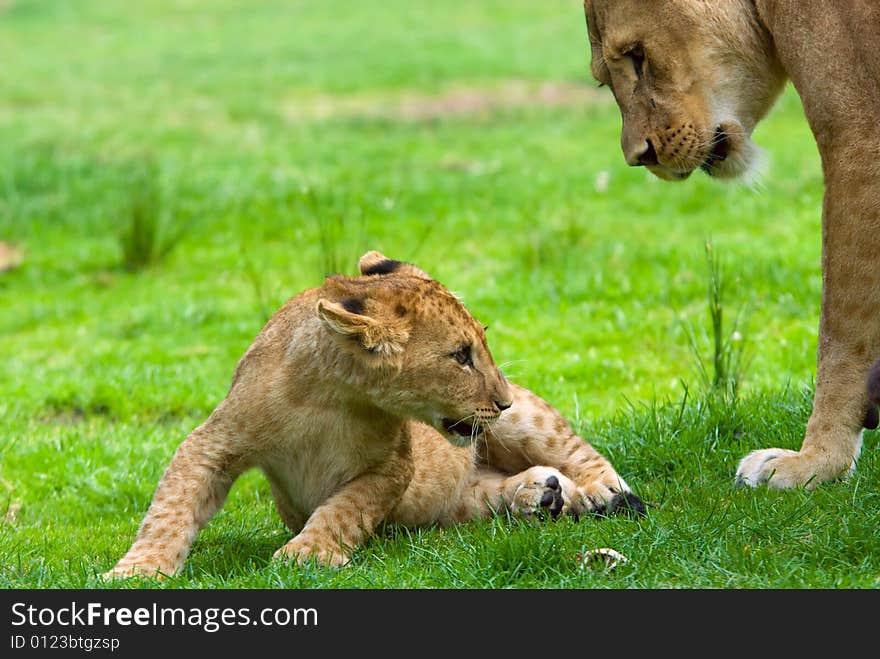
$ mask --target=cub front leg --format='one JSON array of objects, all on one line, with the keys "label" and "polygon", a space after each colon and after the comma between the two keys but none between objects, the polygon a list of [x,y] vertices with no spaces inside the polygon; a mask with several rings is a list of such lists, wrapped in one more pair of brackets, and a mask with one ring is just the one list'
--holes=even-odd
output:
[{"label": "cub front leg", "polygon": [[238,455],[233,451],[234,439],[220,428],[218,424],[210,419],[192,433],[181,443],[158,485],[151,504],[141,525],[134,543],[113,569],[101,575],[106,579],[139,575],[160,577],[174,575],[182,566],[198,532],[223,504],[234,480],[244,470]]},{"label": "cub front leg", "polygon": [[644,505],[638,497],[632,494],[628,485],[616,471],[610,462],[581,437],[575,434],[563,416],[548,403],[527,389],[511,384],[514,404],[502,414],[485,435],[483,460],[491,468],[513,473],[538,465],[556,468],[574,482],[584,497],[583,507],[587,510],[602,513],[623,509],[644,514]]},{"label": "cub front leg", "polygon": [[300,532],[274,554],[275,559],[293,559],[299,564],[311,559],[329,567],[340,567],[349,562],[351,552],[365,541],[375,528],[394,508],[403,495],[411,479],[414,470],[410,448],[410,442],[408,438],[396,448],[389,459],[378,467],[360,475],[347,483],[324,503],[315,509]]}]

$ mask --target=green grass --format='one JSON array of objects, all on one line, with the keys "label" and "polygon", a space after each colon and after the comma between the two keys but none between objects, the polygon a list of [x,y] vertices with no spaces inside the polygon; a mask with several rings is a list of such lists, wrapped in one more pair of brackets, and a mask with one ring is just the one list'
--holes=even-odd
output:
[{"label": "green grass", "polygon": [[[0,238],[25,248],[25,264],[0,279],[0,512],[17,511],[0,528],[0,587],[88,587],[126,551],[175,446],[224,397],[235,364],[274,307],[336,268],[352,273],[358,255],[371,248],[417,263],[458,293],[490,330],[491,350],[511,378],[552,401],[646,499],[656,505],[645,520],[616,519],[534,524],[504,518],[447,529],[385,529],[338,572],[273,564],[269,557],[287,538],[262,476],[249,473],[236,484],[227,504],[199,536],[183,574],[160,587],[612,587],[879,587],[877,433],[868,433],[856,477],[809,493],[734,490],[733,469],[745,451],[768,446],[798,447],[810,407],[820,292],[821,165],[797,98],[790,89],[755,135],[772,159],[760,191],[695,177],[683,185],[666,184],[624,164],[619,145],[619,115],[609,94],[589,81],[585,27],[579,2],[453,1],[422,6],[398,0],[337,5],[317,1],[77,2],[11,0],[0,6]],[[754,353],[733,400],[704,393],[687,333],[710,336],[704,243],[709,238],[723,261],[727,319],[747,308],[743,333]],[[435,99],[462,89],[498,96],[513,81],[584,89],[581,102],[400,118],[395,109],[403,98]],[[132,216],[131,174],[144,162],[154,163],[152,211],[175,238],[174,246],[139,272],[129,271],[120,238]],[[610,574],[580,571],[576,555],[601,545],[616,548],[631,560]],[[711,361],[711,340],[697,344]]]}]

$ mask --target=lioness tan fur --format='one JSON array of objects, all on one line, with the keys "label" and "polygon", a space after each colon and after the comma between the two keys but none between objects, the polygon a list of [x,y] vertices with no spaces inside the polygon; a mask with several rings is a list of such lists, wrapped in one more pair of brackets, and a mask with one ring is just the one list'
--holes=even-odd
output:
[{"label": "lioness tan fur", "polygon": [[643,513],[643,506],[609,462],[574,432],[558,412],[534,394],[508,382],[492,360],[483,329],[453,294],[418,268],[371,251],[360,258],[361,277],[330,276],[321,287],[296,295],[273,316],[240,360],[226,398],[179,447],[162,478],[132,547],[106,576],[173,574],[180,569],[198,532],[223,503],[236,477],[253,466],[265,472],[281,519],[295,535],[275,556],[301,561],[311,557],[326,565],[341,566],[382,520],[412,526],[463,522],[504,510],[523,516],[548,510],[551,516],[628,508]]},{"label": "lioness tan fur", "polygon": [[822,252],[823,289],[819,329],[817,374],[813,410],[800,451],[775,448],[753,451],[738,464],[737,482],[753,486],[765,483],[775,488],[808,487],[851,474],[862,447],[862,427],[877,427],[877,389],[866,392],[866,375],[880,355],[880,55],[877,38],[880,21],[880,3],[866,1],[822,2],[815,0],[586,0],[585,5],[594,77],[611,88],[622,113],[621,144],[629,165],[642,165],[666,180],[682,180],[699,167],[712,176],[731,177],[747,175],[758,153],[749,136],[790,78],[799,94],[822,159],[825,188],[823,205]]}]

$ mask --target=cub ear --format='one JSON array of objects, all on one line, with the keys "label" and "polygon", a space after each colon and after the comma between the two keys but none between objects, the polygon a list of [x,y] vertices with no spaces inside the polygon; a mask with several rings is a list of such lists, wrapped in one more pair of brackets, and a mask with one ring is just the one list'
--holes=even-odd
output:
[{"label": "cub ear", "polygon": [[418,277],[428,280],[433,280],[430,276],[419,268],[409,263],[399,261],[389,258],[377,251],[373,250],[366,253],[359,259],[359,268],[362,275],[379,275],[393,273],[399,273]]},{"label": "cub ear", "polygon": [[355,339],[362,348],[368,352],[386,355],[392,355],[402,352],[409,335],[408,327],[402,319],[391,323],[365,314],[365,299],[352,297],[344,299],[339,302],[333,302],[322,298],[317,302],[316,310],[324,325],[337,336]]}]

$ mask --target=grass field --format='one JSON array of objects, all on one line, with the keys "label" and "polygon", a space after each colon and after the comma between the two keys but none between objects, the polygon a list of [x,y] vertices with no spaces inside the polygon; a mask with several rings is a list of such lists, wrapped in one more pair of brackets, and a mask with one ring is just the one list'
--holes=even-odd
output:
[{"label": "grass field", "polygon": [[[647,518],[530,523],[503,518],[446,529],[384,529],[343,569],[332,571],[272,563],[271,553],[288,539],[259,473],[240,478],[224,508],[200,535],[181,576],[165,582],[125,583],[124,587],[551,588],[824,588],[880,586],[877,433],[868,433],[856,476],[811,492],[739,491],[732,486],[736,462],[751,448],[798,447],[810,409],[820,294],[821,165],[797,98],[790,89],[754,137],[770,154],[767,173],[759,190],[695,177],[685,184],[669,185],[625,165],[619,146],[619,116],[610,94],[592,83],[581,3],[574,0],[451,0],[430,4],[388,0],[341,4],[315,0],[115,1],[1,0],[0,22],[0,238],[23,250],[23,264],[0,278],[0,588],[103,587],[94,576],[111,567],[132,541],[159,477],[178,443],[223,399],[238,358],[279,303],[335,270],[353,274],[357,257],[370,248],[418,264],[459,294],[477,318],[490,325],[490,346],[509,377],[553,402],[652,506]],[[703,360],[711,358],[704,245],[710,241],[727,282],[724,306],[727,327],[741,313],[737,336],[748,359],[736,396],[712,394],[701,379],[689,334]],[[162,257],[144,268],[125,265],[123,242],[136,208],[160,220]],[[630,559],[611,573],[581,571],[576,555],[594,547],[614,547]]]}]

